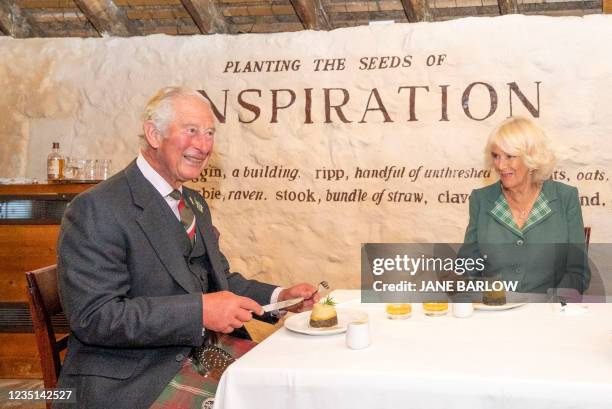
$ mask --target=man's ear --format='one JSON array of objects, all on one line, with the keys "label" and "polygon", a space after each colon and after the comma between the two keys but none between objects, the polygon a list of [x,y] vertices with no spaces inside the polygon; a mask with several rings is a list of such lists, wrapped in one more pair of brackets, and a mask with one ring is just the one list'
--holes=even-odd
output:
[{"label": "man's ear", "polygon": [[156,149],[160,146],[161,140],[163,137],[155,125],[153,121],[149,120],[144,122],[143,126],[145,139],[146,139],[148,143],[152,148]]}]

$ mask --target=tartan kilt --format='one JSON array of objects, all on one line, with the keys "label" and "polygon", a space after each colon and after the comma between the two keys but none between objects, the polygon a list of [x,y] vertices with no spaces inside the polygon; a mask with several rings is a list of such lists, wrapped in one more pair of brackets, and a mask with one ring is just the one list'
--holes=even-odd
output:
[{"label": "tartan kilt", "polygon": [[[208,409],[213,407],[214,399],[219,380],[213,377],[204,377],[197,372],[190,357],[183,361],[181,369],[169,383],[152,405],[150,409]],[[218,346],[227,352],[236,359],[240,357],[257,345],[254,341],[236,338],[228,335],[221,335],[218,339]]]}]

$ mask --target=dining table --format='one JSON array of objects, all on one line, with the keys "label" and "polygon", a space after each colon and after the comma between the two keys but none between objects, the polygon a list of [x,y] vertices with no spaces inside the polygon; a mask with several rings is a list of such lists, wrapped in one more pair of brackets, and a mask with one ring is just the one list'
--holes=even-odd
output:
[{"label": "dining table", "polygon": [[222,376],[215,400],[215,409],[328,408],[493,409],[612,409],[612,305],[607,303],[577,304],[539,303],[509,304],[504,307],[483,310],[478,308],[468,317],[456,318],[450,305],[447,315],[432,317],[424,315],[421,304],[413,303],[411,316],[406,319],[387,319],[384,304],[362,304],[359,290],[337,290],[332,293],[339,316],[357,311],[365,315],[369,324],[370,344],[366,348],[354,350],[346,347],[346,334],[339,331],[304,333],[282,327],[230,366]]}]

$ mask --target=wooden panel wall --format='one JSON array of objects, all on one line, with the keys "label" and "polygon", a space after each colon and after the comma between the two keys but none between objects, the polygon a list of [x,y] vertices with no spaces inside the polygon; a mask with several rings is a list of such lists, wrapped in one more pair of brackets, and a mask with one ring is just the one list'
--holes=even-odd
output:
[{"label": "wooden panel wall", "polygon": [[[24,272],[56,263],[56,244],[60,225],[6,224],[0,224],[0,302],[27,302],[27,286]],[[42,378],[41,371],[34,333],[0,333],[0,378]],[[41,184],[37,185],[0,185],[0,195],[34,195],[56,193],[79,193],[95,185],[92,184],[62,184],[52,185]]]},{"label": "wooden panel wall", "polygon": [[59,225],[0,225],[0,302],[27,302],[25,272],[56,263],[56,243],[59,230]]}]

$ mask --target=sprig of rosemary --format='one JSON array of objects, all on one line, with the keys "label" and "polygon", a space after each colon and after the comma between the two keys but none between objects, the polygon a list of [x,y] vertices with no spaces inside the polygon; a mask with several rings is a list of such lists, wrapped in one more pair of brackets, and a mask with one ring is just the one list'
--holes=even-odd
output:
[{"label": "sprig of rosemary", "polygon": [[322,304],[333,306],[334,306],[338,303],[336,302],[335,302],[331,296],[327,296],[322,302]]}]

